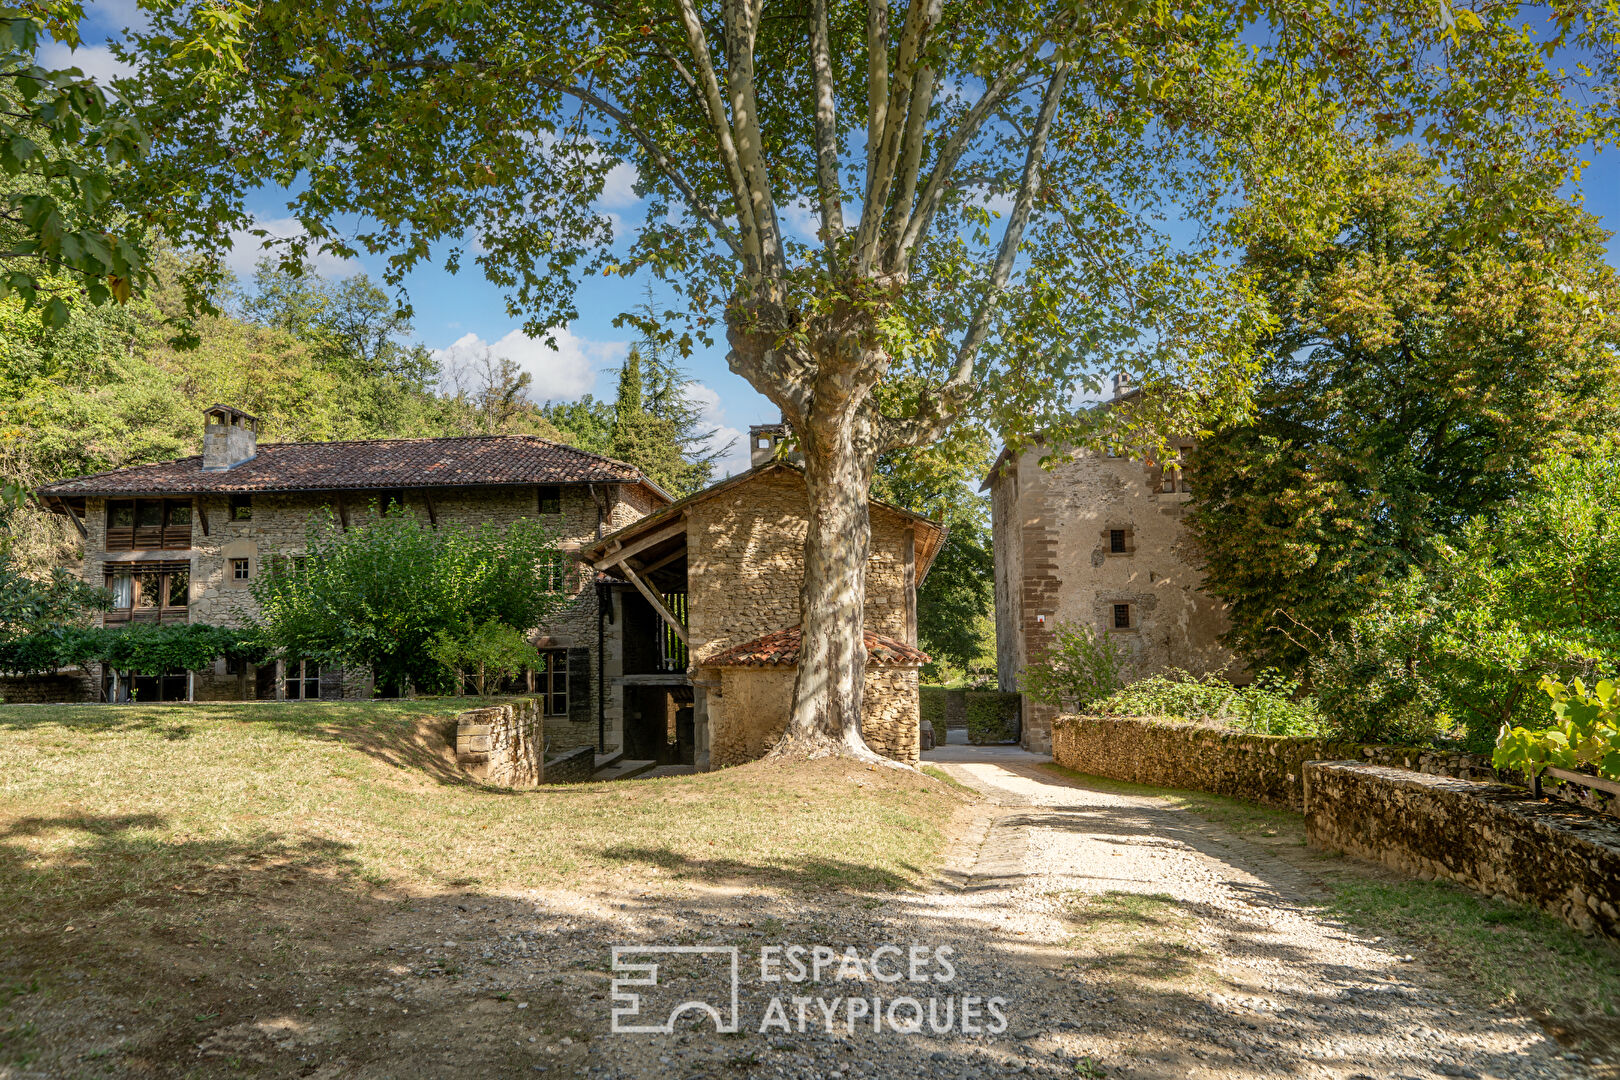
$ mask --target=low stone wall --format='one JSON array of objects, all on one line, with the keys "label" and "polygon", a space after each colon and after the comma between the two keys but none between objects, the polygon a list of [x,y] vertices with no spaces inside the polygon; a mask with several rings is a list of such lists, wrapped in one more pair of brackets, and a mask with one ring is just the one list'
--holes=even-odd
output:
[{"label": "low stone wall", "polygon": [[1298,810],[1304,807],[1303,765],[1308,760],[1361,758],[1360,744],[1329,740],[1243,734],[1205,726],[1141,718],[1060,716],[1052,724],[1052,750],[1055,763],[1080,772],[1148,785],[1205,791]]},{"label": "low stone wall", "polygon": [[596,748],[592,746],[580,746],[545,759],[543,781],[547,784],[580,783],[591,779],[595,771]]},{"label": "low stone wall", "polygon": [[538,699],[531,699],[464,711],[456,717],[455,747],[458,765],[474,780],[495,786],[522,787],[538,785],[544,781],[543,730]]},{"label": "low stone wall", "polygon": [[1426,879],[1443,878],[1496,897],[1539,907],[1581,930],[1620,940],[1620,824],[1609,817],[1574,806],[1533,800],[1522,790],[1505,785],[1415,773],[1403,769],[1352,761],[1313,762],[1305,766],[1307,836],[1312,845],[1353,854]]},{"label": "low stone wall", "polygon": [[0,703],[13,704],[67,703],[81,703],[95,700],[93,680],[85,674],[57,674],[9,677],[0,678]]}]

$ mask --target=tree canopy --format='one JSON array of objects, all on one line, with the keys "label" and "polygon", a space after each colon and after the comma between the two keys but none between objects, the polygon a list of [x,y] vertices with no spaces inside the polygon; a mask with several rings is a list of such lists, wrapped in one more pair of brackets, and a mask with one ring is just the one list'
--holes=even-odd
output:
[{"label": "tree canopy", "polygon": [[1410,149],[1365,155],[1354,170],[1328,244],[1304,250],[1280,237],[1261,237],[1244,255],[1279,324],[1261,343],[1263,364],[1252,423],[1225,428],[1202,442],[1191,465],[1195,491],[1190,522],[1205,558],[1205,587],[1228,603],[1233,626],[1226,640],[1257,665],[1297,666],[1398,579],[1435,563],[1435,543],[1478,515],[1489,522],[1534,484],[1533,466],[1561,454],[1584,452],[1620,424],[1620,279],[1606,261],[1605,232],[1577,206],[1551,197],[1513,231],[1459,245],[1454,232],[1471,211],[1465,198],[1442,181],[1436,163]]},{"label": "tree canopy", "polygon": [[[859,755],[867,489],[882,452],[933,443],[963,417],[987,417],[1015,443],[1043,430],[1056,444],[1090,431],[1074,396],[1117,369],[1162,388],[1144,425],[1185,433],[1243,415],[1255,341],[1271,321],[1249,271],[1224,258],[1233,207],[1304,248],[1322,244],[1340,192],[1342,146],[1356,138],[1417,137],[1436,149],[1468,206],[1458,236],[1493,235],[1559,187],[1578,166],[1579,148],[1613,136],[1619,10],[1587,4],[1351,7],[1330,3],[987,2],[803,0],[777,8],[756,0],[668,0],[450,3],[188,0],[161,9],[127,51],[140,73],[128,86],[158,143],[144,172],[163,220],[213,250],[245,222],[248,191],[280,183],[304,231],[287,248],[386,254],[393,283],[426,259],[476,263],[536,333],[576,316],[575,288],[583,274],[647,271],[669,282],[688,307],[681,343],[724,333],[730,366],[783,411],[804,451],[810,520],[802,598],[806,645],[785,747]],[[629,168],[646,213],[623,240],[592,200],[617,167]]]}]

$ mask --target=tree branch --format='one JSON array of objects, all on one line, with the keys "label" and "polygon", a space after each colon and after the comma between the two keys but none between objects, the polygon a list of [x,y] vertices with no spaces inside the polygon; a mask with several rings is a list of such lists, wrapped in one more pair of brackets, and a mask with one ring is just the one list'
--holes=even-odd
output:
[{"label": "tree branch", "polygon": [[812,21],[811,46],[815,91],[815,134],[817,154],[817,183],[821,204],[823,242],[831,255],[836,243],[844,234],[841,185],[839,181],[836,104],[831,63],[827,0],[814,0]]},{"label": "tree branch", "polygon": [[872,174],[884,126],[888,99],[889,0],[868,0],[867,26],[868,82],[868,123],[866,153],[868,175]]},{"label": "tree branch", "polygon": [[884,267],[892,267],[899,246],[900,226],[910,220],[926,135],[926,122],[932,107],[935,85],[935,73],[931,66],[923,65],[918,74],[917,86],[912,93],[904,142],[904,154],[900,169],[900,189],[888,211],[885,220],[889,241],[883,257]]},{"label": "tree branch", "polygon": [[703,200],[685,179],[652,137],[621,110],[594,93],[571,86],[552,83],[548,80],[540,80],[552,88],[595,108],[622,126],[623,130],[642,147],[662,173],[681,193],[690,208],[713,227],[720,238],[747,267],[748,255],[744,243],[709,204]]},{"label": "tree branch", "polygon": [[1024,73],[1033,57],[1051,39],[1043,35],[1030,43],[1017,60],[1000,71],[942,147],[915,211],[906,223],[897,242],[891,245],[894,261],[887,269],[896,273],[909,264],[911,254],[925,236],[950,184],[951,177],[962,154],[990,114],[998,107]]},{"label": "tree branch", "polygon": [[1020,186],[981,302],[959,347],[953,375],[936,392],[924,394],[915,418],[891,424],[888,433],[892,446],[919,445],[938,439],[956,409],[969,393],[975,357],[988,333],[990,319],[1004,292],[1041,184],[1045,149],[1071,66],[1064,62],[1057,67],[1048,84],[1030,140]]},{"label": "tree branch", "polygon": [[697,76],[701,80],[704,103],[731,186],[739,222],[743,235],[740,256],[750,277],[762,272],[764,262],[760,231],[742,166],[718,83],[716,72],[703,28],[691,0],[678,0],[683,23]]},{"label": "tree branch", "polygon": [[887,211],[889,193],[898,167],[903,128],[908,118],[908,106],[911,90],[917,77],[917,67],[928,37],[941,14],[941,0],[911,0],[901,38],[895,71],[898,89],[886,107],[880,145],[868,171],[866,195],[855,243],[856,271],[863,276],[869,272],[874,261],[878,236]]},{"label": "tree branch", "polygon": [[763,139],[759,121],[753,56],[760,9],[750,0],[724,0],[723,11],[727,24],[726,44],[731,113],[736,135],[737,156],[746,181],[745,192],[759,237],[762,276],[775,277],[785,268],[780,229],[770,187],[769,174],[763,158]]}]

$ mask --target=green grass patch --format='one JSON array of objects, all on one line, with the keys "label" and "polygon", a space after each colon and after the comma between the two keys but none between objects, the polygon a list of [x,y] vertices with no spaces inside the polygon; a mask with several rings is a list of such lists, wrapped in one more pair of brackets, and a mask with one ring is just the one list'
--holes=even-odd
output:
[{"label": "green grass patch", "polygon": [[1097,790],[1120,794],[1160,798],[1179,808],[1191,811],[1246,839],[1301,845],[1306,843],[1302,816],[1291,811],[1268,807],[1244,800],[1190,790],[1152,787],[1083,773],[1052,763],[1044,763],[1039,767],[1059,776]]},{"label": "green grass patch", "polygon": [[1595,1014],[1614,1018],[1620,1008],[1620,951],[1599,939],[1585,937],[1551,916],[1523,905],[1503,903],[1445,882],[1404,881],[1390,882],[1339,872],[1330,883],[1336,897],[1326,910],[1353,925],[1401,939],[1427,960],[1474,984],[1494,1002],[1525,1007],[1541,1014],[1563,1017]]},{"label": "green grass patch", "polygon": [[0,707],[0,803],[0,916],[56,910],[64,914],[135,902],[155,890],[190,888],[202,869],[274,863],[323,870],[363,883],[410,888],[522,889],[619,877],[726,879],[863,890],[903,888],[923,881],[936,860],[957,794],[912,774],[823,763],[787,767],[760,763],[705,774],[610,784],[555,785],[518,793],[469,783],[456,768],[448,738],[454,714],[469,705],[467,698],[402,702],[156,706]]},{"label": "green grass patch", "polygon": [[943,782],[952,788],[976,799],[980,797],[980,793],[971,787],[960,782],[953,777],[944,769],[936,765],[924,764],[921,771],[925,774]]}]

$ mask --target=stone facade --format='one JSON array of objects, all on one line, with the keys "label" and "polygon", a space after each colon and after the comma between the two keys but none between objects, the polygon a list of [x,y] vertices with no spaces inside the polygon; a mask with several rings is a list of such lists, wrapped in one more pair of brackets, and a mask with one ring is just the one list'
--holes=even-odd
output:
[{"label": "stone facade", "polygon": [[539,704],[533,697],[516,702],[465,711],[457,715],[455,741],[457,763],[469,777],[480,783],[506,787],[530,787],[544,782],[544,771]]},{"label": "stone facade", "polygon": [[[250,591],[266,557],[290,557],[304,551],[309,527],[325,519],[354,526],[375,518],[375,493],[253,494],[249,520],[232,520],[230,499],[221,495],[195,498],[189,550],[106,551],[106,498],[86,499],[84,580],[101,585],[109,572],[153,562],[187,561],[191,569],[189,621],[239,627],[258,612]],[[632,523],[651,509],[657,498],[637,485],[565,485],[560,488],[560,513],[539,515],[536,487],[470,487],[406,493],[404,508],[425,522],[504,526],[521,519],[537,519],[549,527],[560,549],[568,555],[605,533]],[[587,567],[571,559],[566,573],[570,599],[535,635],[539,648],[588,651],[591,659],[577,668],[587,673],[586,703],[563,715],[546,717],[547,739],[555,747],[597,743],[597,592]],[[285,670],[261,683],[256,673],[229,673],[221,660],[211,672],[199,673],[194,690],[198,700],[238,700],[260,696],[285,696]],[[322,672],[321,697],[369,697],[372,685],[363,672]],[[246,560],[248,578],[236,580],[234,561]],[[614,729],[619,718],[609,710],[602,718]]]},{"label": "stone facade", "polygon": [[[803,547],[808,528],[803,476],[788,468],[763,470],[748,481],[690,505],[687,520],[687,568],[690,647],[693,667],[701,667],[703,659],[755,638],[800,624],[799,602],[803,578]],[[916,538],[913,519],[875,503],[870,512],[872,534],[867,569],[865,616],[868,631],[915,645],[915,596]]]},{"label": "stone facade", "polygon": [[[1056,624],[1068,622],[1093,627],[1124,645],[1138,674],[1179,667],[1197,674],[1216,672],[1239,673],[1235,659],[1217,640],[1228,626],[1223,605],[1201,592],[1197,550],[1182,523],[1189,495],[1188,477],[1144,461],[1083,451],[1048,468],[1041,463],[1053,450],[1039,444],[1017,455],[1004,453],[987,480],[992,506],[998,685],[1005,691],[1020,691],[1022,671],[1051,645]],[[1054,709],[1026,698],[1023,711],[1025,747],[1049,752]]]},{"label": "stone facade", "polygon": [[[712,767],[732,766],[756,759],[768,752],[785,730],[792,706],[796,669],[789,667],[752,668],[730,667],[719,669],[719,693],[708,696],[709,761]],[[866,671],[861,733],[873,751],[914,766],[919,760],[918,675],[916,669],[871,667]]]},{"label": "stone facade", "polygon": [[1405,770],[1356,762],[1313,762],[1305,767],[1307,837],[1313,845],[1362,857],[1427,880],[1446,879],[1500,899],[1532,905],[1562,919],[1577,929],[1620,941],[1620,823],[1577,807],[1533,800],[1521,790],[1501,785],[1419,774]]}]

